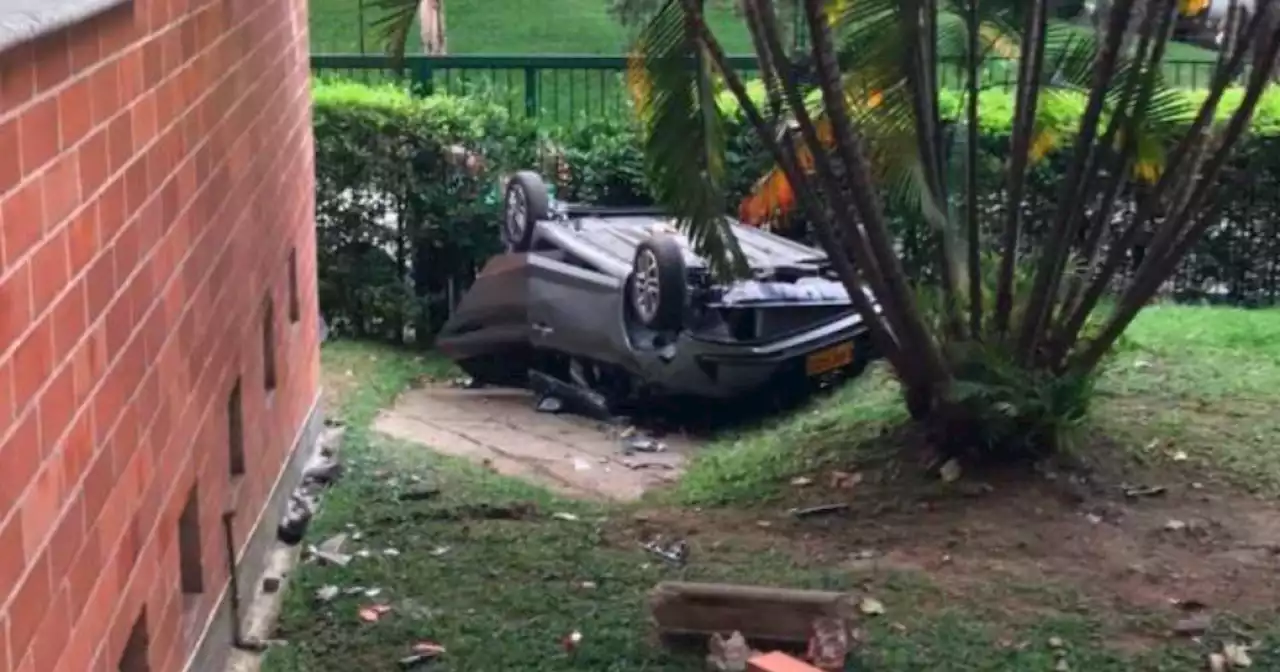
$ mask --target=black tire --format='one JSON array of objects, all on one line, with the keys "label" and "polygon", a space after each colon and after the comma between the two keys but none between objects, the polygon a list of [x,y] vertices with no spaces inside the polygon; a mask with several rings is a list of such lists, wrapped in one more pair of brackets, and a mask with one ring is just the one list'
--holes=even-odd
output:
[{"label": "black tire", "polygon": [[516,173],[508,180],[504,195],[503,206],[503,221],[501,235],[504,247],[510,252],[528,252],[532,246],[536,222],[547,219],[550,213],[550,196],[546,185],[537,173],[530,171],[521,171]]},{"label": "black tire", "polygon": [[686,265],[681,245],[673,236],[660,234],[643,241],[638,247],[633,262],[633,270],[627,286],[628,300],[631,310],[643,326],[659,331],[675,331],[681,329],[688,293]]}]

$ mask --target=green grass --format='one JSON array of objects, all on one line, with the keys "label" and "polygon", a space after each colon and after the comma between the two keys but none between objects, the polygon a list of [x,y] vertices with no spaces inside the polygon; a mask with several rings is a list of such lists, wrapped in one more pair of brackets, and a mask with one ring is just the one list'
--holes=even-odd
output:
[{"label": "green grass", "polygon": [[[784,490],[790,477],[854,453],[902,416],[891,380],[879,372],[800,413],[725,437],[698,456],[677,490],[644,510],[668,511],[673,533],[697,529],[688,568],[668,568],[635,546],[636,509],[565,501],[537,487],[377,437],[367,429],[377,410],[413,381],[450,375],[450,368],[436,359],[363,344],[335,343],[322,352],[327,382],[337,389],[338,415],[350,424],[343,455],[351,469],[328,496],[308,538],[314,543],[351,525],[365,535],[359,546],[399,549],[400,556],[358,559],[346,569],[305,564],[290,579],[280,631],[289,645],[272,650],[264,663],[266,672],[390,671],[416,641],[431,640],[447,647],[448,655],[429,669],[474,672],[590,670],[694,672],[705,668],[698,656],[669,654],[649,642],[644,593],[657,581],[667,579],[728,581],[867,591],[885,603],[889,613],[860,624],[869,643],[848,669],[887,672],[1000,670],[1014,672],[1055,669],[1050,637],[1064,639],[1070,669],[1097,672],[1199,669],[1207,644],[1159,643],[1136,655],[1114,639],[1117,628],[1148,627],[1164,614],[1102,614],[1069,587],[1010,583],[956,595],[919,572],[881,571],[868,576],[819,553],[788,553],[795,541],[769,535],[753,524],[713,505],[759,506],[761,497]],[[1128,442],[1141,456],[1157,459],[1175,447],[1253,487],[1280,494],[1280,429],[1273,418],[1280,394],[1280,312],[1159,306],[1145,312],[1131,330],[1126,347],[1106,374],[1095,421]],[[312,602],[313,591],[324,585],[378,587],[394,610],[376,624],[360,622],[356,613],[370,598],[342,596],[323,606]],[[441,495],[427,502],[402,502],[396,498],[413,476],[439,485]],[[536,513],[522,520],[490,520],[475,514],[475,506],[532,506]],[[1280,669],[1280,652],[1254,648],[1254,669]],[[1011,613],[1002,601],[1012,595],[1054,608]],[[577,655],[563,653],[559,640],[574,629],[585,635]],[[578,522],[555,519],[555,512],[573,513]],[[706,510],[668,509],[672,502]]]},{"label": "green grass", "polygon": [[[614,55],[624,53],[631,37],[630,32],[608,13],[606,0],[446,0],[446,23],[449,51],[453,54],[595,54]],[[358,53],[360,42],[360,20],[353,0],[311,0],[311,44],[314,53]],[[709,12],[711,23],[730,53],[746,53],[751,44],[741,20],[728,10],[714,9]],[[381,50],[380,35],[369,26],[378,15],[376,9],[366,9],[366,49],[374,53]],[[415,29],[412,48],[419,46]]]},{"label": "green grass", "polygon": [[[1280,401],[1280,311],[1162,305],[1145,310],[1126,333],[1123,348],[1107,366],[1093,410],[1093,422],[1108,434],[1124,440],[1140,455],[1158,459],[1184,451],[1193,462],[1212,466],[1242,486],[1280,496],[1280,416],[1274,412]],[[848,459],[849,447],[869,443],[881,430],[906,420],[895,383],[882,371],[842,388],[831,400],[815,404],[810,411],[779,421],[764,432],[745,432],[721,440],[700,455],[682,479],[674,497],[688,506],[753,501],[763,494],[783,492],[788,478]],[[779,446],[803,446],[804,450],[783,450]]]}]

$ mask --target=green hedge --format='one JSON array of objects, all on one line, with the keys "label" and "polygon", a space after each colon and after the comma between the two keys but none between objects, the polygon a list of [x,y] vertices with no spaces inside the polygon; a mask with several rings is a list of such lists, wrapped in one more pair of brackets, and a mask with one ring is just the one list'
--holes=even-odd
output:
[{"label": "green hedge", "polygon": [[[323,82],[314,88],[321,309],[337,332],[395,340],[433,334],[482,261],[498,249],[501,175],[516,169],[536,168],[553,181],[561,199],[606,204],[650,203],[636,129],[619,120],[601,120],[545,130],[481,100],[444,96],[417,98],[397,88]],[[1262,102],[1241,160],[1224,178],[1221,203],[1231,225],[1213,229],[1179,275],[1179,291],[1188,298],[1202,297],[1210,284],[1227,285],[1230,301],[1273,304],[1280,281],[1280,246],[1276,223],[1280,210],[1280,91],[1271,91]],[[1013,105],[1007,92],[989,91],[982,95],[982,183],[990,204],[988,221],[999,222],[1001,171]],[[1054,199],[1063,168],[1061,155],[1052,155],[1033,173],[1025,207],[1029,245],[1057,207]],[[731,130],[729,155],[734,203],[772,163],[750,130],[738,125]],[[892,212],[904,259],[917,279],[924,282],[931,274],[928,237],[914,215]],[[1078,96],[1057,95],[1044,99],[1048,114],[1065,130],[1081,116],[1084,101]],[[481,157],[480,165],[466,168],[453,158],[458,146]],[[947,91],[942,109],[959,112],[960,100]],[[1198,103],[1203,94],[1187,92],[1188,104]],[[792,230],[803,237],[803,221]]]}]

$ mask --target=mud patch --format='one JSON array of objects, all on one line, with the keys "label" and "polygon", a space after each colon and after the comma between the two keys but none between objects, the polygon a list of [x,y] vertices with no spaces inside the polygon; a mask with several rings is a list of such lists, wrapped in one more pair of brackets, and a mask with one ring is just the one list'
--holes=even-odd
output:
[{"label": "mud patch", "polygon": [[494,388],[466,389],[433,385],[405,392],[391,409],[381,412],[374,423],[374,430],[393,438],[418,444],[440,453],[463,458],[489,466],[500,473],[533,481],[565,495],[622,501],[637,500],[645,491],[671,483],[681,474],[685,454],[694,446],[692,440],[664,436],[665,452],[625,454],[617,429],[578,416],[536,412],[533,396],[526,391]]}]

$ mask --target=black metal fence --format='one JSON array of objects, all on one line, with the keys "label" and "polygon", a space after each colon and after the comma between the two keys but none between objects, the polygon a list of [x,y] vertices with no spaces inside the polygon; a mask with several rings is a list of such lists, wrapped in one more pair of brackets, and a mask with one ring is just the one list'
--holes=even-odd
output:
[{"label": "black metal fence", "polygon": [[[627,56],[559,55],[511,55],[407,56],[398,69],[388,56],[367,54],[318,54],[311,57],[311,68],[316,77],[349,79],[366,83],[403,82],[424,94],[439,92],[488,96],[506,105],[513,113],[560,122],[587,117],[617,116],[627,108],[628,98],[624,82]],[[1190,89],[1206,88],[1209,84],[1215,63],[1207,61],[1166,61],[1164,68],[1169,81],[1177,86]],[[983,86],[988,88],[1011,89],[1016,85],[1017,69],[1014,59],[988,58],[984,64]],[[944,86],[960,88],[964,81],[964,64],[958,59],[946,59],[938,72]],[[750,72],[757,68],[755,56],[732,56],[731,61],[740,70]]]}]

